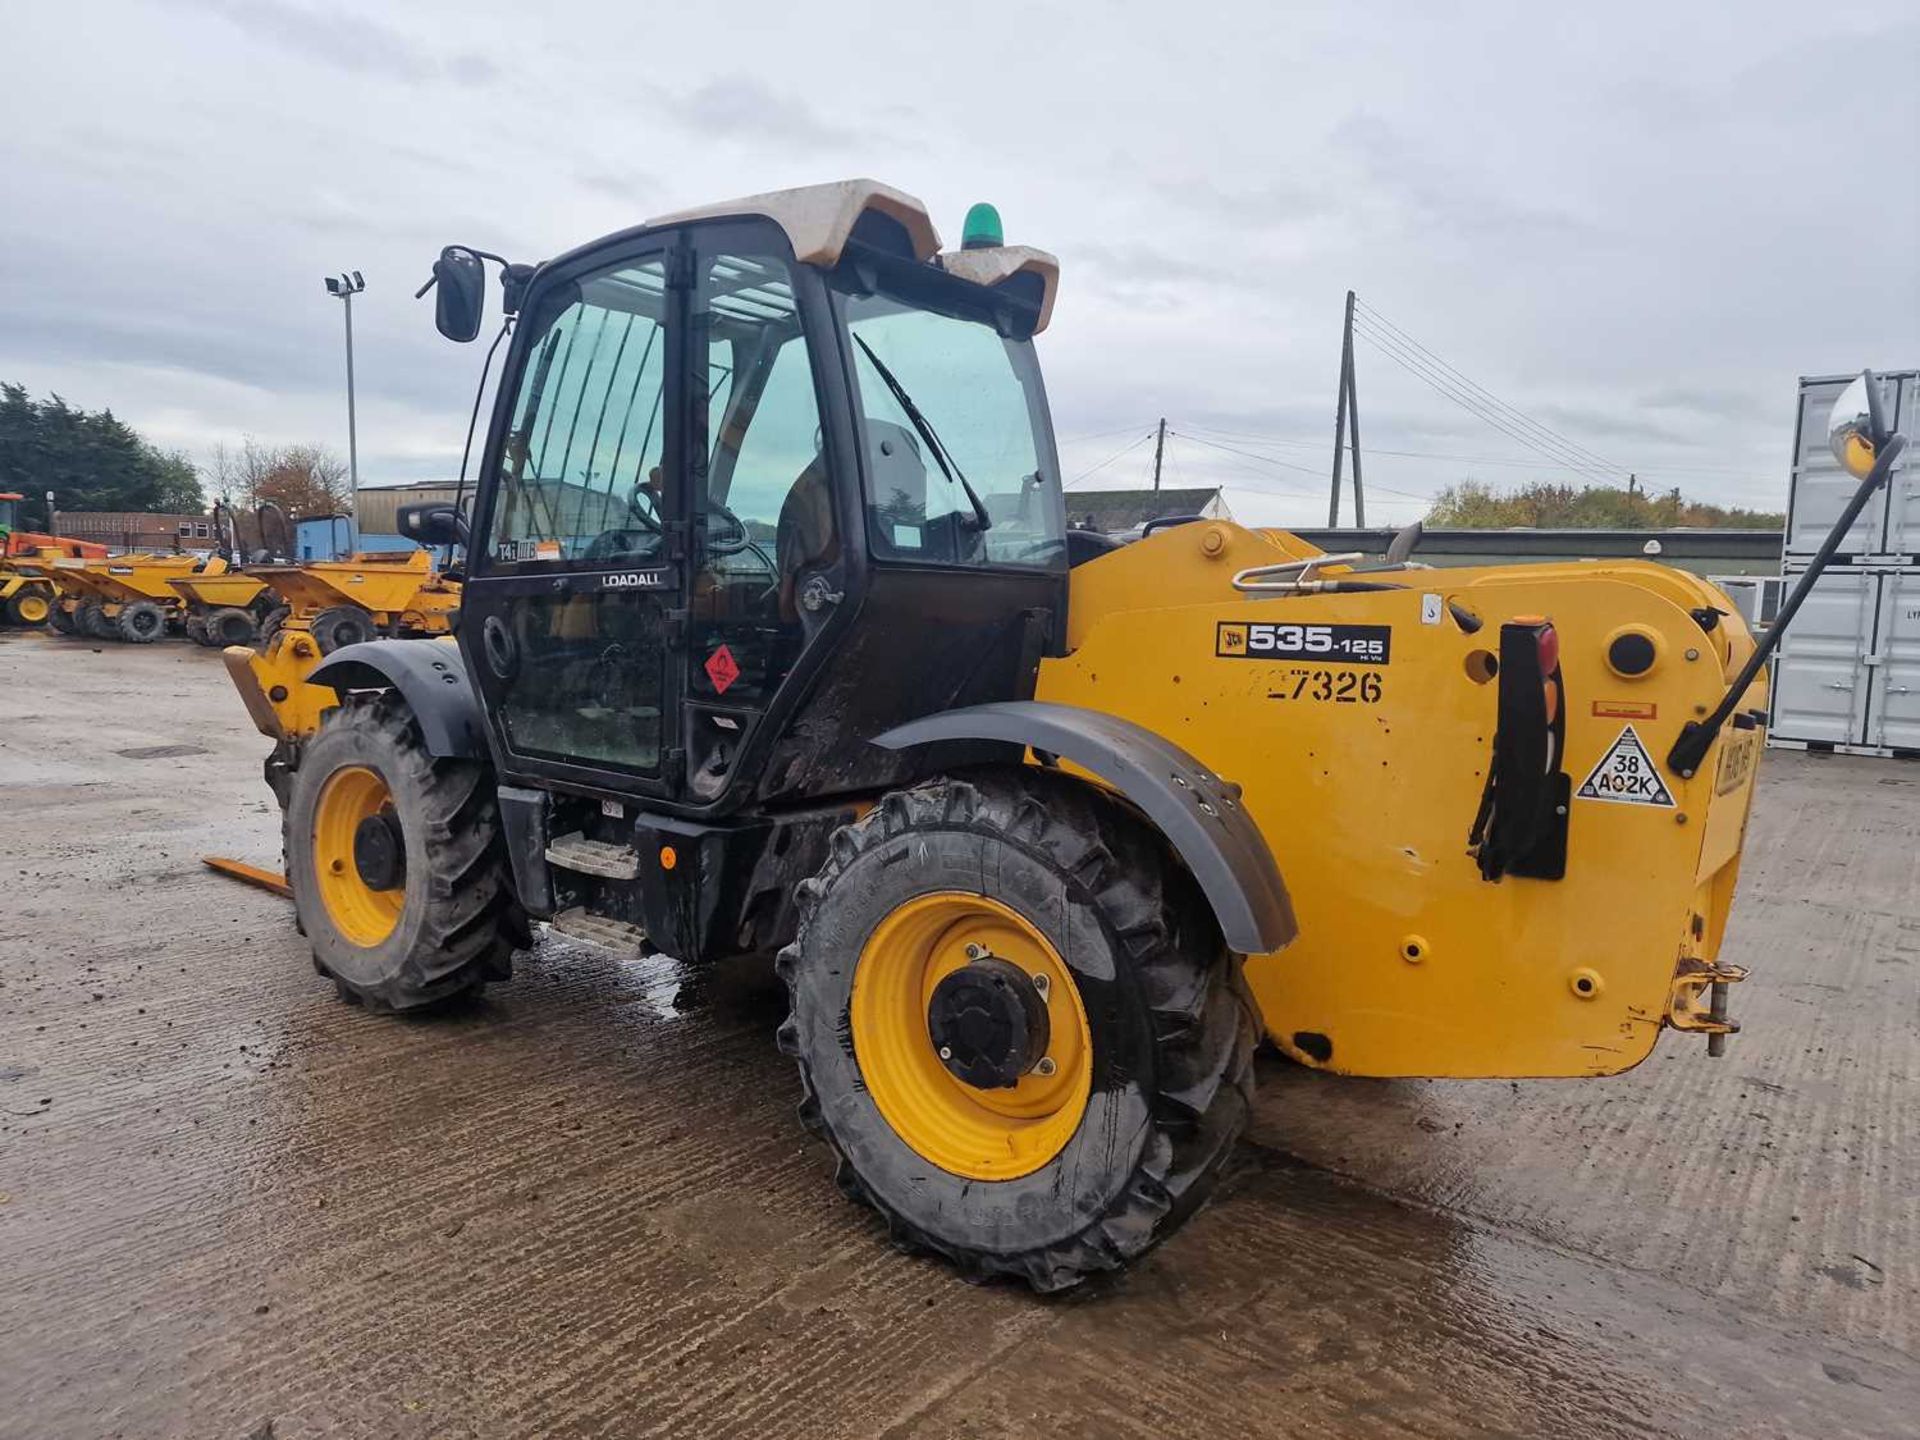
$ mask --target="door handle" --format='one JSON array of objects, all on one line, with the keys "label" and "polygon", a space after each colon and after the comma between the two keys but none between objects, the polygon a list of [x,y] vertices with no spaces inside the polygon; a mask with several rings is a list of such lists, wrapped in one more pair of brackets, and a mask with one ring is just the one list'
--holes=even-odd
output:
[{"label": "door handle", "polygon": [[808,611],[816,613],[830,605],[836,605],[845,599],[844,591],[833,591],[823,576],[817,574],[808,578],[802,589],[799,599],[801,606]]}]

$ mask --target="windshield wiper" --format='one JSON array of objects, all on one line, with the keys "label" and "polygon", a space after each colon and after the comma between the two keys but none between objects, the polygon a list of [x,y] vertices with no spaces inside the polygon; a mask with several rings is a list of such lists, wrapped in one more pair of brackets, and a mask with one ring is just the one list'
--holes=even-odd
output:
[{"label": "windshield wiper", "polygon": [[992,522],[980,497],[947,452],[930,423],[914,403],[902,384],[862,337],[854,335],[854,339],[875,368],[895,400],[929,448],[943,476],[950,485],[958,483],[974,510],[978,530],[984,532],[992,527]]}]

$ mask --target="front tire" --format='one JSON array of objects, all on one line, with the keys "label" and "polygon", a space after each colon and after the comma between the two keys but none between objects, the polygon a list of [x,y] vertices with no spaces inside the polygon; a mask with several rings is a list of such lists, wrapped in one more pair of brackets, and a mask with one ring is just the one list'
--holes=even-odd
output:
[{"label": "front tire", "polygon": [[511,975],[511,951],[526,940],[526,923],[514,893],[489,768],[478,761],[431,756],[408,706],[392,692],[352,695],[324,717],[294,776],[285,819],[286,870],[317,971],[333,979],[343,996],[379,1010],[402,1011],[434,1006]]},{"label": "front tire", "polygon": [[38,588],[30,587],[21,589],[6,602],[6,618],[12,624],[24,627],[38,627],[48,622],[53,608],[46,593]]},{"label": "front tire", "polygon": [[[945,1255],[971,1277],[1017,1276],[1039,1291],[1055,1291],[1134,1260],[1167,1236],[1204,1200],[1249,1113],[1257,1025],[1237,957],[1227,952],[1204,896],[1158,835],[1121,804],[1073,780],[1034,770],[942,780],[891,796],[835,837],[828,865],[800,887],[801,928],[778,962],[793,1003],[780,1045],[800,1063],[803,1120],[836,1151],[841,1188],[880,1212],[897,1242]],[[1021,1028],[1032,1008],[1028,985],[1045,997],[1044,1021]],[[942,997],[952,991],[971,1012],[958,1016]]]}]

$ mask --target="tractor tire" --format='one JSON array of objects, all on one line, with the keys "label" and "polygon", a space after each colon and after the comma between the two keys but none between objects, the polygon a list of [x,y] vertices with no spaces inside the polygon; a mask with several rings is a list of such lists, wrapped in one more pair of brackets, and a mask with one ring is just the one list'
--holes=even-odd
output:
[{"label": "tractor tire", "polygon": [[73,612],[66,610],[56,603],[50,612],[49,623],[55,631],[64,635],[72,635],[78,633],[76,621]]},{"label": "tractor tire", "polygon": [[131,644],[151,644],[165,635],[167,627],[167,613],[154,601],[140,600],[123,605],[117,619],[116,630],[118,638]]},{"label": "tractor tire", "polygon": [[1237,956],[1229,953],[1199,886],[1156,833],[1123,804],[1071,779],[1036,770],[943,779],[892,795],[833,838],[829,863],[799,887],[800,930],[777,962],[793,1003],[779,1045],[800,1064],[802,1121],[835,1151],[841,1190],[879,1211],[896,1243],[945,1256],[973,1280],[1010,1275],[1045,1293],[1124,1266],[1166,1237],[1204,1201],[1249,1113],[1258,1024]]},{"label": "tractor tire", "polygon": [[47,623],[54,608],[50,598],[44,590],[37,587],[27,587],[17,592],[6,602],[5,613],[7,621],[14,625],[26,627],[38,627]]},{"label": "tractor tire", "polygon": [[264,650],[278,632],[291,613],[291,607],[284,605],[277,605],[267,611],[259,623],[257,648]]},{"label": "tractor tire", "polygon": [[324,717],[295,774],[284,823],[287,874],[317,972],[333,980],[342,997],[380,1011],[412,1011],[439,1005],[511,975],[512,950],[530,943],[527,922],[515,895],[489,767],[473,760],[430,756],[412,713],[396,694],[352,694]]},{"label": "tractor tire", "polygon": [[106,618],[102,601],[92,600],[83,603],[75,612],[77,634],[94,639],[118,639],[117,621]]},{"label": "tractor tire", "polygon": [[252,646],[256,639],[255,617],[248,611],[237,607],[221,607],[212,611],[204,618],[202,629],[206,639],[202,642],[212,648],[223,648],[231,646]]},{"label": "tractor tire", "polygon": [[342,605],[323,610],[311,622],[310,629],[317,647],[324,656],[349,645],[377,639],[377,631],[370,614],[354,606]]},{"label": "tractor tire", "polygon": [[206,616],[195,614],[187,617],[183,624],[183,631],[186,637],[194,643],[203,646],[211,645],[206,628]]}]

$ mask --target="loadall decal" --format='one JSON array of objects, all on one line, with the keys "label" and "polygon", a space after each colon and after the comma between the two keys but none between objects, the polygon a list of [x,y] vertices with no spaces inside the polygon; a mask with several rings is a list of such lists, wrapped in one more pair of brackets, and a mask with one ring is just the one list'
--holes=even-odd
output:
[{"label": "loadall decal", "polygon": [[1627,725],[1601,758],[1577,791],[1579,798],[1674,809],[1676,802],[1658,773],[1654,761],[1631,725]]},{"label": "loadall decal", "polygon": [[1332,663],[1387,665],[1390,659],[1391,626],[1358,624],[1302,624],[1271,622],[1218,622],[1216,634],[1216,657],[1264,660],[1303,659]]}]

